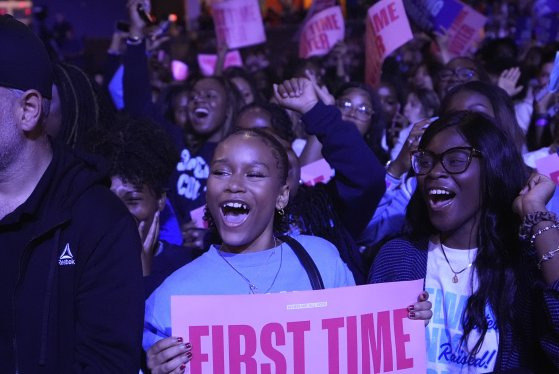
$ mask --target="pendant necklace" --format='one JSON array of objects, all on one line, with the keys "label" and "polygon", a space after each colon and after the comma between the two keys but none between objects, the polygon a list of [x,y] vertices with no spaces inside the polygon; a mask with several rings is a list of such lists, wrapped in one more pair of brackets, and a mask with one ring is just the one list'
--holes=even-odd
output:
[{"label": "pendant necklace", "polygon": [[[458,283],[459,280],[458,275],[462,273],[473,265],[471,261],[466,267],[461,270],[457,272],[452,268],[452,266],[449,261],[445,252],[443,245],[441,241],[440,245],[442,252],[446,261],[449,266],[450,270],[454,273],[454,276],[452,278],[452,282],[454,283]],[[468,254],[469,256],[469,251]]]},{"label": "pendant necklace", "polygon": [[[249,288],[250,294],[254,294],[258,293],[258,287],[252,282],[243,274],[232,265],[223,255],[219,249],[217,251],[220,256],[237,274],[247,282]],[[280,263],[277,271],[270,285],[263,294],[265,294],[269,292],[275,283],[282,266],[283,256],[283,242],[280,246]],[[266,261],[264,265],[267,265],[271,258],[275,252],[275,249],[270,255]],[[274,246],[277,247],[277,240],[274,235]],[[256,277],[261,273],[259,272]]]}]

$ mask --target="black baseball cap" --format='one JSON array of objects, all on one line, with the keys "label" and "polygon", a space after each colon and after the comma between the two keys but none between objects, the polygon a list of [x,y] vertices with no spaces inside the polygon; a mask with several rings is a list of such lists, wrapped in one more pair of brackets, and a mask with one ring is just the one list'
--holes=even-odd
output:
[{"label": "black baseball cap", "polygon": [[53,79],[53,67],[46,48],[42,42],[33,32],[30,28],[10,15],[0,15],[0,86],[8,88],[12,88],[24,91],[31,89],[37,90],[44,97],[51,99]]}]

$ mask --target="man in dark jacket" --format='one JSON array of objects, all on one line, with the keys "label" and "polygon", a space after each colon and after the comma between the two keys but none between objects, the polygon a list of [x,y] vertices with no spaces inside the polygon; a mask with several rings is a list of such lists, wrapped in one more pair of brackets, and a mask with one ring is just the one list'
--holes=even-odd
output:
[{"label": "man in dark jacket", "polygon": [[52,86],[52,68],[45,48],[27,27],[9,16],[0,16],[0,144],[0,301],[0,373],[45,373],[137,373],[140,359],[141,336],[143,324],[143,293],[140,257],[141,245],[134,221],[123,205],[106,187],[106,175],[97,163],[83,156],[77,156],[63,146],[52,143],[45,134],[44,119],[48,112]]}]

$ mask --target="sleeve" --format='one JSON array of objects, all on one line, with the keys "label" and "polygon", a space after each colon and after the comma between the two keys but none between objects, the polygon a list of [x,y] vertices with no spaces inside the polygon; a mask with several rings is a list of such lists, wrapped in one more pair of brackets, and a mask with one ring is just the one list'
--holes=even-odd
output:
[{"label": "sleeve", "polygon": [[128,215],[122,215],[101,239],[90,255],[82,273],[77,287],[76,306],[76,333],[75,350],[76,354],[74,372],[89,373],[137,373],[139,366],[144,305],[141,263],[140,257],[141,245],[137,229],[132,217]]},{"label": "sleeve", "polygon": [[[380,250],[374,261],[369,273],[368,284],[401,281],[407,281],[425,278],[427,270],[427,250],[420,249],[414,246],[414,244],[404,239],[394,239],[385,244]],[[428,243],[424,243],[426,248]]]},{"label": "sleeve", "polygon": [[319,101],[310,111],[303,115],[303,120],[307,132],[312,135],[316,135],[323,146],[322,153],[327,162],[336,170],[335,184],[337,193],[337,201],[341,218],[351,234],[355,237],[365,228],[382,196],[385,190],[385,170],[354,125],[341,119],[341,113],[333,106],[327,106]]},{"label": "sleeve", "polygon": [[[407,185],[392,177],[387,174],[386,179],[387,189],[374,213],[372,218],[363,232],[359,236],[358,241],[361,245],[371,246],[392,235],[400,233],[405,223],[405,219],[406,209],[411,197],[410,191],[407,190]],[[413,189],[415,189],[415,180],[414,183]]]}]

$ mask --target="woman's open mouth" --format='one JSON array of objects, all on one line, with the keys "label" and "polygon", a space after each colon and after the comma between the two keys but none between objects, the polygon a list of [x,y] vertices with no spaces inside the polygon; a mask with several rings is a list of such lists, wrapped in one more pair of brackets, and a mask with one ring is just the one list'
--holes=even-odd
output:
[{"label": "woman's open mouth", "polygon": [[248,217],[250,210],[249,205],[241,201],[226,201],[221,204],[220,207],[221,214],[224,222],[227,226],[234,227],[239,226],[245,222]]},{"label": "woman's open mouth", "polygon": [[452,203],[453,200],[456,195],[456,193],[452,191],[446,189],[438,188],[432,188],[428,190],[428,204],[432,210],[440,210],[445,208]]},{"label": "woman's open mouth", "polygon": [[194,114],[195,118],[202,119],[203,119],[209,116],[209,110],[205,108],[199,107],[194,110]]}]

